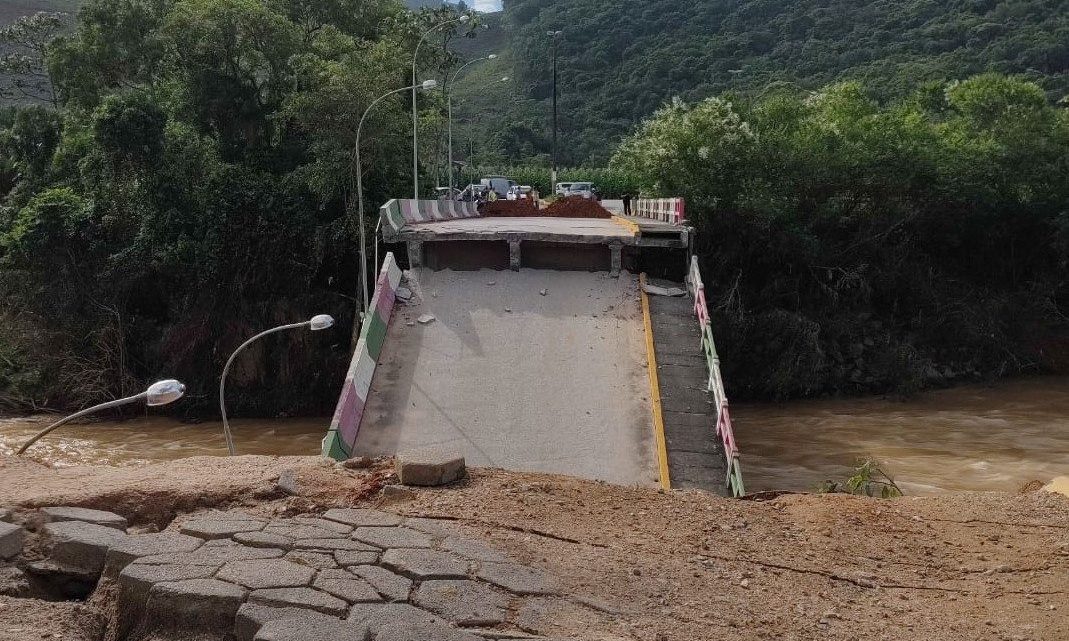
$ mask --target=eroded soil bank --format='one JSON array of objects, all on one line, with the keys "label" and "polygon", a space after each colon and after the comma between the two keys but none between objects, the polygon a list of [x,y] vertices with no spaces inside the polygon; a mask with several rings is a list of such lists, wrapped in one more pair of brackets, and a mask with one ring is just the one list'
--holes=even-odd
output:
[{"label": "eroded soil bank", "polygon": [[[664,492],[547,476],[474,469],[469,480],[444,489],[380,491],[391,479],[387,461],[367,470],[344,470],[315,457],[249,457],[230,459],[202,457],[135,468],[79,467],[57,469],[9,457],[0,458],[0,505],[15,509],[15,518],[25,520],[40,506],[69,505],[110,510],[126,516],[135,531],[175,530],[193,514],[214,509],[238,509],[268,518],[316,515],[335,507],[371,507],[409,517],[429,517],[450,523],[554,579],[570,597],[568,605],[531,631],[542,636],[581,639],[959,639],[1069,639],[1069,498],[1040,491],[1017,494],[963,493],[888,501],[836,495],[784,495],[763,502],[727,500],[697,492]],[[96,641],[105,637],[107,599],[95,594],[85,604],[0,597],[0,639],[61,638],[70,641]],[[275,481],[287,471],[296,479],[297,496],[282,494]]]}]

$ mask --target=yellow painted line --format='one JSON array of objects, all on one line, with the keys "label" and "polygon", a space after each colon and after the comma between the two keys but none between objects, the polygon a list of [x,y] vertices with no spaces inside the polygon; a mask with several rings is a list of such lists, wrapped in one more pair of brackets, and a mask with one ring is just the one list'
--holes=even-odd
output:
[{"label": "yellow painted line", "polygon": [[610,220],[615,223],[624,227],[630,231],[633,236],[640,236],[640,227],[635,223],[614,214]]},{"label": "yellow painted line", "polygon": [[660,389],[659,379],[648,296],[644,289],[646,282],[646,276],[643,272],[640,276],[640,290],[647,355],[648,367],[648,374],[650,383],[652,415],[654,426],[654,432],[657,454],[660,484],[663,489],[671,489]]}]

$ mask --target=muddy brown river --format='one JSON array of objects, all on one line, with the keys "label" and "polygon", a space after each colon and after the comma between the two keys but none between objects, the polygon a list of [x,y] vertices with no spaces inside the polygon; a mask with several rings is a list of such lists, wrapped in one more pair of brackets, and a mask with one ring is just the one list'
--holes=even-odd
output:
[{"label": "muddy brown river", "polygon": [[[860,457],[876,458],[908,494],[928,494],[956,490],[990,490],[1013,491],[1032,480],[1048,481],[1069,472],[1069,378],[1040,378],[983,386],[972,386],[928,393],[906,402],[877,399],[847,399],[735,406],[733,413],[747,490],[814,490],[824,479],[844,480]],[[104,421],[63,427],[34,446],[28,454],[61,466],[84,464],[128,465],[202,455],[226,455],[220,423],[191,424],[150,416],[123,421]],[[330,418],[231,421],[240,454],[315,455]],[[38,416],[27,418],[0,418],[0,453],[8,454],[55,417]]]}]

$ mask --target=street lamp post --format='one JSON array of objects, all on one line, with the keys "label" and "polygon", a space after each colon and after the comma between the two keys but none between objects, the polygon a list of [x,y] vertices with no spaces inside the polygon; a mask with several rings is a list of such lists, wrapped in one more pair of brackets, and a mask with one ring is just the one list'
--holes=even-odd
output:
[{"label": "street lamp post", "polygon": [[185,386],[177,380],[169,379],[156,382],[143,392],[134,396],[115,400],[91,407],[66,417],[54,423],[36,434],[17,451],[17,455],[21,455],[36,442],[59,427],[71,421],[95,412],[128,404],[143,401],[150,407],[170,404],[183,396],[185,392]]},{"label": "street lamp post", "polygon": [[247,340],[236,349],[227,361],[220,379],[219,400],[225,438],[230,456],[237,455],[228,421],[225,403],[225,384],[228,371],[238,354],[254,341],[271,334],[287,330],[307,327],[313,331],[326,330],[334,325],[334,319],[328,315],[317,315],[308,321],[280,326],[260,333]]},{"label": "street lamp post", "polygon": [[366,258],[366,244],[364,214],[364,204],[362,182],[362,168],[360,152],[360,143],[362,128],[367,117],[374,107],[388,97],[411,89],[414,94],[417,89],[432,90],[438,85],[436,80],[427,80],[422,83],[390,91],[376,99],[366,108],[359,122],[354,143],[354,159],[357,191],[360,250],[360,268],[362,292],[362,311],[365,316],[368,312],[369,298]]},{"label": "street lamp post", "polygon": [[556,193],[556,189],[558,166],[558,77],[557,54],[558,49],[557,45],[559,38],[563,33],[560,29],[555,31],[548,31],[547,34],[552,40],[552,62],[553,88],[552,107],[553,111],[552,120],[552,158],[551,181],[551,189],[552,193]]},{"label": "street lamp post", "polygon": [[412,64],[411,86],[412,110],[413,144],[413,198],[418,200],[419,196],[418,151],[417,89],[420,86],[416,79],[419,48],[427,36],[438,29],[455,23],[464,24],[470,20],[470,16],[463,15],[458,18],[446,21],[434,26],[423,33],[415,48]]},{"label": "street lamp post", "polygon": [[451,91],[454,82],[464,68],[474,63],[489,60],[493,60],[497,58],[497,54],[491,54],[487,56],[471,60],[458,68],[451,78],[446,86],[447,97],[448,143],[447,141],[448,153],[448,184],[450,191],[450,198],[452,198],[452,189],[454,188],[452,126]]}]

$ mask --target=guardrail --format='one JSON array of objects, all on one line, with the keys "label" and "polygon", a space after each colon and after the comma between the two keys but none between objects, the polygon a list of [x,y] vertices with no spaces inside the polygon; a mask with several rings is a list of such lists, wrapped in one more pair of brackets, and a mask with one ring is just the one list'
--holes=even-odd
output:
[{"label": "guardrail", "polygon": [[476,203],[445,200],[428,200],[394,199],[389,201],[380,208],[380,220],[385,221],[386,226],[393,231],[399,231],[408,224],[416,224],[420,223],[476,217],[480,216]]},{"label": "guardrail", "polygon": [[724,484],[733,496],[740,497],[744,495],[745,491],[739,459],[739,453],[733,432],[728,400],[725,392],[719,358],[717,353],[706,302],[705,291],[698,264],[697,257],[692,256],[690,268],[686,279],[688,288],[694,300],[694,308],[702,333],[701,346],[705,356],[709,373],[708,389],[713,395],[717,410],[716,431],[721,440],[726,458],[727,472]]},{"label": "guardrail", "polygon": [[374,295],[371,301],[368,314],[364,319],[360,334],[329,430],[322,442],[322,454],[340,461],[351,457],[360,428],[371,384],[383,346],[396,299],[396,293],[401,281],[402,273],[392,253],[387,253],[377,280]]},{"label": "guardrail", "polygon": [[682,224],[685,220],[685,202],[683,198],[661,198],[657,199],[635,199],[633,211],[635,216],[649,218],[673,224]]}]

